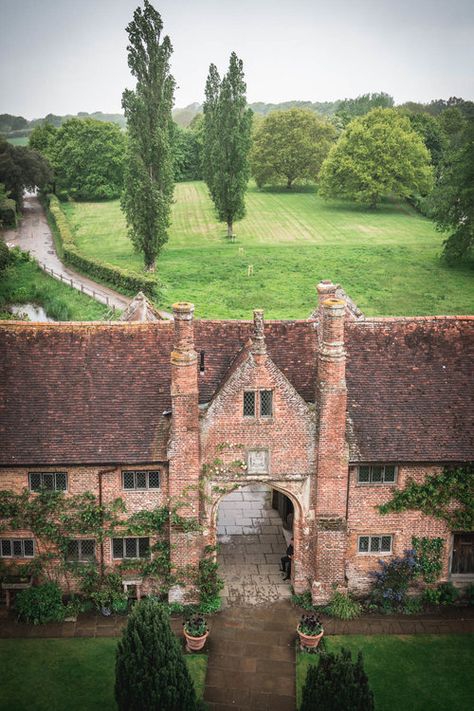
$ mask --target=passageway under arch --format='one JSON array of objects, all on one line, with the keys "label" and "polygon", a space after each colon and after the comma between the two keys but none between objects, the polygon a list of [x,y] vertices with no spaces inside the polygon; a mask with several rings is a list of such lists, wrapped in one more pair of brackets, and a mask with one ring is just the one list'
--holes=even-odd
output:
[{"label": "passageway under arch", "polygon": [[291,594],[290,581],[284,581],[283,576],[279,569],[281,556],[284,556],[292,534],[293,516],[293,505],[288,497],[265,484],[256,483],[239,488],[223,497],[219,503],[217,521],[218,561],[220,565],[220,575],[224,578],[225,586],[222,594],[224,606],[254,605],[267,604],[279,599],[289,598]]}]

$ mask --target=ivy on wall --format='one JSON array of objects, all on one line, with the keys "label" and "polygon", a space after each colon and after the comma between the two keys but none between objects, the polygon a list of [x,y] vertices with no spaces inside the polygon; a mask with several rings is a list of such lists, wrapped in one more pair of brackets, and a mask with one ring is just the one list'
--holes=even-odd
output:
[{"label": "ivy on wall", "polygon": [[394,491],[390,500],[384,504],[377,507],[381,514],[396,513],[409,510],[417,510],[425,514],[445,521],[450,530],[469,531],[474,531],[474,464],[469,464],[461,467],[445,467],[441,474],[428,475],[423,482],[417,483],[413,479],[409,479],[405,487]]}]

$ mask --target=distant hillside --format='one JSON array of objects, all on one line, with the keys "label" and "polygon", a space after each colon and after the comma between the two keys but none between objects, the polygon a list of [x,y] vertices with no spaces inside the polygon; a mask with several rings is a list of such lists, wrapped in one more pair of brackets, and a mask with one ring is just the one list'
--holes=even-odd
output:
[{"label": "distant hillside", "polygon": [[[326,116],[334,115],[339,107],[340,101],[330,102],[321,102],[299,101],[294,100],[280,103],[271,103],[257,102],[249,104],[249,107],[257,114],[264,116],[270,112],[276,110],[288,110],[292,108],[305,108]],[[187,127],[195,116],[202,111],[202,104],[195,102],[183,108],[175,108],[173,111],[173,117],[177,124],[183,127]]]}]

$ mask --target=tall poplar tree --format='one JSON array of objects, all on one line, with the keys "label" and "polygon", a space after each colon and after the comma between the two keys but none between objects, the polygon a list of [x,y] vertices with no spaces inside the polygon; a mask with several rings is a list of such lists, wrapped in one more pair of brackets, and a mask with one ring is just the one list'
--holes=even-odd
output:
[{"label": "tall poplar tree", "polygon": [[161,38],[163,24],[160,15],[149,2],[145,0],[144,9],[140,7],[135,10],[132,21],[126,28],[129,37],[128,54],[128,64],[137,81],[135,90],[124,90],[122,97],[122,105],[127,120],[128,134],[123,193],[121,204],[126,217],[129,237],[137,250],[143,253],[147,271],[154,271],[156,258],[168,238],[167,232],[170,222],[170,210],[174,186],[172,146],[173,136],[172,112],[175,82],[170,72],[169,62],[173,47],[168,37]]},{"label": "tall poplar tree", "polygon": [[251,134],[252,112],[246,105],[246,84],[244,80],[243,63],[233,51],[231,55],[228,71],[221,82],[215,66],[211,63],[206,86],[206,99],[204,105],[204,149],[203,164],[204,176],[217,212],[218,219],[227,223],[227,235],[232,238],[234,221],[242,218],[245,214],[245,194],[250,174],[248,155],[251,143]]}]

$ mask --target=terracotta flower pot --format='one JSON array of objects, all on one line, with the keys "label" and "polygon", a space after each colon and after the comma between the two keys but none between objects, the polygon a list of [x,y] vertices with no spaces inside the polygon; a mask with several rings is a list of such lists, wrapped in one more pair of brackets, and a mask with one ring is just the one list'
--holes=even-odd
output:
[{"label": "terracotta flower pot", "polygon": [[196,651],[200,651],[204,646],[209,634],[209,630],[203,635],[199,637],[194,637],[188,634],[185,628],[183,628],[183,632],[186,640],[186,649],[191,652]]},{"label": "terracotta flower pot", "polygon": [[297,627],[297,632],[299,637],[300,643],[300,647],[302,650],[307,649],[313,649],[317,648],[324,633],[324,629],[317,635],[307,635],[303,633]]}]

